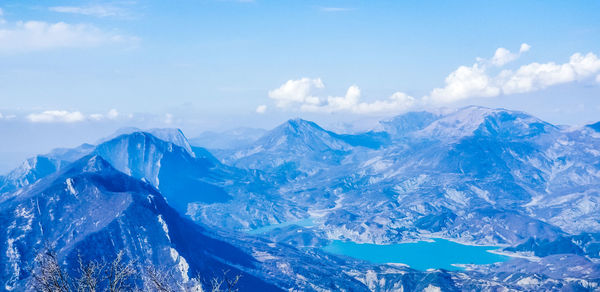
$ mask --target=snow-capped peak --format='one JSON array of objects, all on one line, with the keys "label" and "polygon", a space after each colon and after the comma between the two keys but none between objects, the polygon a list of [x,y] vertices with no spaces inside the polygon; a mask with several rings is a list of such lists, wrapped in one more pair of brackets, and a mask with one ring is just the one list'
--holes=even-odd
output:
[{"label": "snow-capped peak", "polygon": [[513,136],[525,136],[534,135],[547,130],[547,128],[557,128],[552,125],[523,112],[503,109],[494,109],[478,106],[469,106],[457,110],[438,119],[422,130],[418,132],[418,136],[425,137],[448,138],[458,138],[472,135],[478,130],[494,135],[506,134],[509,133]]}]

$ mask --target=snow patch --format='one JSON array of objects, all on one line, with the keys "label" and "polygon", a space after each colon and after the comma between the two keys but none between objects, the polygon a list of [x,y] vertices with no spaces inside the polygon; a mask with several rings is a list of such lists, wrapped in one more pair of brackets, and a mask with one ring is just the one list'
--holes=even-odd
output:
[{"label": "snow patch", "polygon": [[488,191],[484,190],[481,189],[475,186],[470,186],[471,189],[476,195],[492,205],[496,204],[496,202],[490,199],[490,194]]},{"label": "snow patch", "polygon": [[446,193],[445,197],[462,205],[466,205],[469,201],[468,197],[464,194],[466,193],[453,189],[449,188],[447,190],[446,188]]},{"label": "snow patch", "polygon": [[391,166],[393,164],[389,161],[383,160],[382,156],[377,156],[363,163],[362,167],[371,167],[372,170],[376,172],[380,172],[385,170]]},{"label": "snow patch", "polygon": [[395,191],[399,194],[407,193],[417,191],[422,184],[426,181],[427,177],[427,175],[421,174],[417,177],[410,178],[397,185],[393,187],[394,191]]},{"label": "snow patch", "polygon": [[77,197],[78,192],[74,189],[73,184],[73,179],[71,178],[67,178],[66,181],[67,186],[67,190],[74,196]]},{"label": "snow patch", "polygon": [[188,282],[189,280],[188,272],[189,270],[189,266],[187,262],[184,257],[180,256],[178,252],[174,248],[170,248],[170,254],[172,259],[176,262],[176,266],[179,271],[184,282]]},{"label": "snow patch", "polygon": [[163,230],[168,240],[170,241],[169,230],[167,225],[162,216],[163,215],[158,215],[158,222],[160,223]]},{"label": "snow patch", "polygon": [[250,156],[254,154],[258,153],[264,150],[263,146],[261,145],[250,150],[244,151],[240,151],[236,152],[233,156],[234,159],[239,159],[245,157]]},{"label": "snow patch", "polygon": [[426,292],[440,292],[442,291],[440,287],[434,286],[431,284],[430,285],[426,287],[423,291]]},{"label": "snow patch", "polygon": [[527,277],[520,279],[517,283],[517,285],[524,286],[532,285],[536,285],[540,284],[539,280],[535,278],[531,277]]},{"label": "snow patch", "polygon": [[278,258],[266,252],[262,251],[255,251],[254,250],[253,255],[258,261],[263,262],[271,260],[277,260]]}]

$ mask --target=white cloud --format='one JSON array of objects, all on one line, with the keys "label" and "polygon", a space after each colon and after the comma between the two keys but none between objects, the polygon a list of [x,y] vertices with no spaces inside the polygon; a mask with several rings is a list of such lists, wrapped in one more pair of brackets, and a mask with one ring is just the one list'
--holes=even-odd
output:
[{"label": "white cloud", "polygon": [[498,66],[502,66],[505,64],[517,59],[518,54],[513,54],[508,50],[504,48],[498,48],[495,53],[491,60],[491,63]]},{"label": "white cloud", "polygon": [[316,104],[319,102],[319,98],[310,94],[315,90],[324,88],[324,85],[320,78],[314,79],[303,78],[296,80],[289,80],[278,88],[268,92],[269,97],[275,100],[278,107],[286,107],[291,104],[295,103],[310,104]]},{"label": "white cloud", "polygon": [[275,101],[277,107],[282,108],[294,107],[302,111],[317,112],[349,112],[361,114],[405,111],[418,106],[436,105],[480,97],[493,97],[542,90],[555,85],[578,81],[594,79],[600,84],[600,59],[593,53],[582,54],[577,52],[571,56],[568,62],[559,64],[553,62],[543,63],[533,63],[522,65],[513,69],[501,69],[507,64],[516,60],[524,53],[531,49],[530,45],[522,43],[517,54],[503,48],[498,48],[490,59],[477,58],[475,63],[470,66],[460,66],[445,78],[445,86],[433,89],[429,94],[418,99],[400,92],[394,94],[386,99],[370,102],[360,102],[361,92],[359,86],[351,85],[343,96],[334,96],[322,97],[317,92],[325,88],[321,78],[312,79],[304,78],[288,81],[276,89],[269,91],[269,97]]},{"label": "white cloud", "polygon": [[504,48],[498,48],[495,53],[491,60],[491,64],[498,66],[502,66],[517,59],[519,55],[517,54],[512,53],[508,50]]},{"label": "white cloud", "polygon": [[266,112],[267,108],[267,106],[265,105],[259,105],[256,109],[256,113],[263,114]]},{"label": "white cloud", "polygon": [[93,113],[88,115],[84,114],[79,111],[53,110],[45,111],[38,113],[30,113],[26,118],[31,122],[40,123],[64,122],[69,123],[80,122],[88,120],[92,121],[113,120],[118,118],[119,114],[116,109],[110,109],[107,114]]},{"label": "white cloud", "polygon": [[93,47],[106,44],[115,43],[131,43],[136,41],[136,38],[122,35],[112,32],[104,31],[92,25],[86,24],[70,24],[63,22],[52,23],[41,21],[19,21],[0,26],[0,52],[7,52],[12,53],[36,51],[59,48],[78,48]]},{"label": "white cloud", "polygon": [[125,11],[121,8],[109,5],[95,5],[91,6],[60,6],[50,7],[49,10],[56,12],[62,13],[79,14],[88,16],[103,17],[121,17],[127,15]]},{"label": "white cloud", "polygon": [[414,105],[416,99],[401,92],[396,93],[384,100],[379,100],[369,103],[360,101],[361,96],[361,92],[359,87],[355,85],[350,86],[347,90],[345,96],[336,96],[320,97],[314,94],[315,90],[324,88],[324,85],[320,78],[314,79],[306,78],[302,78],[297,80],[289,80],[278,88],[269,92],[269,96],[276,101],[276,105],[281,108],[298,107],[301,111],[314,112],[351,112],[361,114],[388,112],[396,112],[405,110]]},{"label": "white cloud", "polygon": [[549,63],[533,63],[522,66],[515,71],[504,71],[497,77],[498,83],[502,84],[503,93],[508,94],[529,92],[544,89],[550,86],[571,82],[589,77],[594,75],[600,71],[600,59],[592,53],[585,55],[578,53],[572,55],[568,63],[561,64]]},{"label": "white cloud", "polygon": [[77,111],[70,112],[63,110],[51,110],[49,111],[44,111],[40,113],[33,113],[28,115],[27,118],[29,121],[37,123],[38,122],[44,123],[57,122],[63,122],[68,123],[84,121],[85,117],[81,112]]},{"label": "white cloud", "polygon": [[448,103],[475,97],[493,97],[501,95],[530,92],[544,89],[551,86],[585,79],[591,77],[600,72],[600,61],[596,55],[592,53],[584,55],[577,53],[573,54],[568,62],[563,64],[557,64],[553,62],[545,63],[532,63],[521,66],[515,70],[504,70],[496,74],[490,73],[494,67],[500,67],[518,58],[520,54],[529,50],[530,46],[522,43],[519,54],[514,54],[503,48],[497,49],[491,60],[479,59],[471,66],[461,66],[445,79],[445,87],[433,89],[429,95],[423,98],[425,102],[434,103]]},{"label": "white cloud", "polygon": [[530,50],[531,46],[525,43],[522,43],[518,53],[514,53],[505,48],[499,47],[495,52],[493,57],[488,61],[484,59],[478,58],[478,62],[482,65],[487,65],[489,62],[491,65],[501,67],[507,64],[516,60],[524,53]]},{"label": "white cloud", "polygon": [[477,63],[470,67],[461,66],[449,75],[445,80],[446,86],[442,88],[437,88],[433,89],[429,96],[424,99],[435,102],[453,102],[475,96],[482,97],[489,97],[496,96],[500,93],[500,89],[493,85],[493,80],[487,75],[485,66]]},{"label": "white cloud", "polygon": [[525,43],[521,44],[519,52],[522,53],[529,51],[531,48],[531,46]]},{"label": "white cloud", "polygon": [[91,114],[87,117],[91,120],[98,121],[106,119],[113,120],[118,118],[119,116],[119,114],[117,110],[115,109],[110,109],[107,113],[106,115],[102,114],[94,113],[96,114]]},{"label": "white cloud", "polygon": [[[387,99],[383,100],[377,100],[371,103],[361,102],[358,101],[360,97],[360,92],[356,86],[356,91],[352,93],[353,97],[344,103],[341,103],[342,107],[339,107],[340,103],[332,102],[335,98],[330,101],[331,111],[344,110],[362,114],[387,112],[395,112],[406,111],[415,104],[415,98],[401,92],[396,92]],[[348,97],[347,93],[346,97]]]},{"label": "white cloud", "polygon": [[116,119],[119,115],[118,111],[115,109],[110,109],[107,114],[107,118],[112,119]]},{"label": "white cloud", "polygon": [[92,120],[98,121],[103,119],[105,117],[101,114],[90,114],[89,117]]}]

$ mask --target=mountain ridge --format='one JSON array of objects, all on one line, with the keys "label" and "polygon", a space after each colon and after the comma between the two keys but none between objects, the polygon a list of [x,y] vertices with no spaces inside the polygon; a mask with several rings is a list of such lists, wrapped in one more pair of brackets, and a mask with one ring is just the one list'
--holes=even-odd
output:
[{"label": "mountain ridge", "polygon": [[[557,127],[521,112],[477,107],[469,107],[448,113],[408,113],[383,122],[383,130],[351,134],[337,134],[309,121],[294,119],[280,125],[252,144],[229,152],[229,160],[219,161],[209,150],[190,146],[191,151],[179,145],[181,132],[169,129],[176,141],[165,141],[149,133],[135,131],[115,137],[96,146],[84,145],[73,150],[65,149],[37,158],[11,176],[14,185],[0,196],[1,227],[8,232],[0,234],[0,278],[6,289],[18,288],[30,275],[21,266],[31,262],[35,250],[46,238],[58,244],[59,255],[72,265],[76,250],[85,250],[90,260],[123,250],[157,264],[174,266],[178,279],[184,280],[213,266],[236,270],[247,279],[243,288],[256,287],[278,290],[299,287],[310,290],[349,290],[440,289],[444,290],[509,288],[523,290],[593,287],[600,284],[594,277],[599,274],[598,255],[600,222],[600,136],[590,127],[572,128]],[[392,244],[426,239],[435,236],[473,244],[502,245],[509,252],[526,258],[460,272],[432,271],[418,272],[405,267],[371,265],[360,261],[328,255],[318,251],[319,246],[331,240],[348,240],[360,243]],[[238,232],[278,223],[290,223],[281,228],[275,227],[256,237]],[[299,220],[312,221],[307,227],[293,224]],[[246,156],[235,157],[236,151],[249,151]],[[573,270],[560,268],[567,263],[578,268]],[[544,265],[555,268],[544,272]],[[81,155],[78,161],[68,161]]]}]

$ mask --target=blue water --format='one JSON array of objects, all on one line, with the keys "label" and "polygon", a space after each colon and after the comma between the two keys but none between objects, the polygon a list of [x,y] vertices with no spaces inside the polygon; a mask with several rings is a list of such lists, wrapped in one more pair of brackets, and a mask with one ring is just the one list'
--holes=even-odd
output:
[{"label": "blue water", "polygon": [[369,244],[361,244],[335,240],[322,249],[333,254],[338,254],[368,261],[374,263],[399,263],[406,264],[415,269],[420,270],[426,270],[430,268],[452,270],[459,270],[463,269],[452,264],[488,264],[506,261],[511,257],[488,252],[500,248],[492,246],[475,246],[465,245],[442,239],[435,239],[431,242],[422,241],[413,243],[406,243],[385,245]]},{"label": "blue water", "polygon": [[313,219],[309,217],[304,219],[294,221],[290,221],[277,224],[269,225],[265,226],[252,230],[248,231],[249,234],[257,235],[258,234],[263,234],[278,228],[281,228],[294,225],[304,227],[309,227],[314,226],[314,224]]}]

